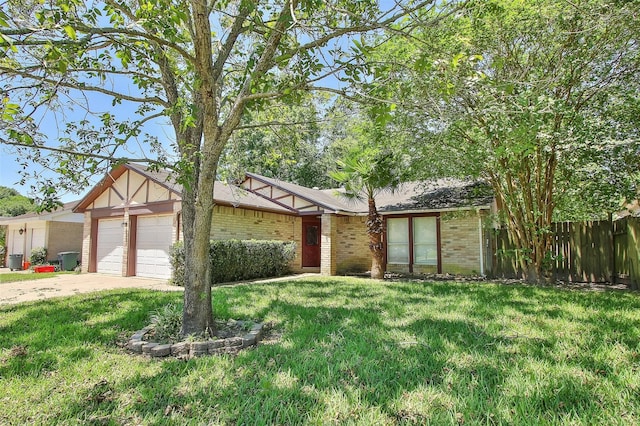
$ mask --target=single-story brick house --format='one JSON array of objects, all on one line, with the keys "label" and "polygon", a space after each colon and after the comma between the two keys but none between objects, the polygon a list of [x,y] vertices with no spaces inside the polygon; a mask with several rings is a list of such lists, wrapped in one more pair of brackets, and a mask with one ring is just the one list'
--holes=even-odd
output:
[{"label": "single-story brick house", "polygon": [[67,203],[54,211],[39,213],[28,213],[20,216],[0,218],[0,226],[6,227],[6,256],[23,254],[23,261],[28,261],[31,254],[32,249],[43,247],[47,249],[47,260],[52,261],[57,260],[58,253],[71,251],[80,252],[82,247],[83,223],[84,219],[82,214],[74,213],[73,209],[78,202]]},{"label": "single-story brick house", "polygon": [[[318,190],[247,172],[245,180],[237,187],[217,182],[214,190],[215,206],[211,234],[212,239],[265,239],[297,242],[297,254],[291,266],[295,272],[309,271],[332,275],[369,270],[371,262],[366,231],[367,202],[351,202],[338,195],[339,190]],[[115,168],[79,202],[74,211],[84,214],[82,271],[166,278],[170,277],[169,247],[181,238],[181,187],[171,181],[169,172],[152,171],[141,165],[127,164]],[[488,249],[487,223],[494,199],[482,184],[447,180],[428,183],[407,183],[394,193],[385,193],[377,198],[378,207],[385,220],[387,232],[385,239],[387,270],[391,272],[473,274],[485,274],[490,267],[492,257]]]}]

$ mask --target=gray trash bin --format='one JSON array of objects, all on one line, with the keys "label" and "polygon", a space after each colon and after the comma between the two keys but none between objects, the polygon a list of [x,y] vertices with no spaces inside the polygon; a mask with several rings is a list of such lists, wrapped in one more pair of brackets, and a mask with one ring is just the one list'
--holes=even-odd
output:
[{"label": "gray trash bin", "polygon": [[78,264],[78,260],[79,254],[78,252],[58,252],[58,259],[61,271],[73,271]]},{"label": "gray trash bin", "polygon": [[9,262],[8,266],[11,271],[16,270],[22,270],[23,268],[23,254],[10,254],[9,257]]}]

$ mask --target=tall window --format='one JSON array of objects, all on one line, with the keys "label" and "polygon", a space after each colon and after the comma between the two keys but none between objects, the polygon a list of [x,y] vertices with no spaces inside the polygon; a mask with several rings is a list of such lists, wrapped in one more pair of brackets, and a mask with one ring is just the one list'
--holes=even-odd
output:
[{"label": "tall window", "polygon": [[438,265],[437,217],[433,216],[416,216],[414,217],[391,218],[387,219],[387,263],[394,264]]},{"label": "tall window", "polygon": [[397,264],[409,264],[409,243],[408,220],[407,218],[395,218],[387,220],[387,262]]},{"label": "tall window", "polygon": [[413,224],[413,263],[424,265],[437,265],[437,240],[436,217],[432,216],[427,217],[416,217],[412,218]]}]

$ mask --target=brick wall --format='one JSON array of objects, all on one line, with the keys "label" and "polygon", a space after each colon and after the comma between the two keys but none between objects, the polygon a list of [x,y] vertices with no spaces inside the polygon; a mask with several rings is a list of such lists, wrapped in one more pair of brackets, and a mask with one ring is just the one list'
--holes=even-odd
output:
[{"label": "brick wall", "polygon": [[441,217],[441,241],[442,273],[469,275],[475,275],[480,274],[480,258],[479,221],[477,212],[454,212],[450,213],[443,213]]},{"label": "brick wall", "polygon": [[296,272],[301,270],[302,249],[301,234],[301,218],[281,214],[215,205],[211,233],[211,238],[217,240],[231,239],[248,240],[252,239],[259,240],[294,241],[296,245],[296,257],[290,266]]},{"label": "brick wall", "polygon": [[[469,275],[480,273],[480,255],[478,223],[477,212],[456,212],[454,213],[443,213],[441,217],[441,249],[442,273]],[[366,217],[337,217],[335,237],[336,243],[336,273],[340,274],[350,272],[362,272],[370,270],[371,264],[371,257],[368,245],[369,241],[366,232]],[[414,265],[413,274],[437,273],[437,267],[429,265]],[[388,265],[387,270],[392,272],[409,273],[409,265]]]},{"label": "brick wall", "polygon": [[321,275],[335,275],[337,272],[337,218],[335,215],[323,214],[321,220]]},{"label": "brick wall", "polygon": [[47,260],[57,260],[59,252],[64,252],[73,251],[81,253],[83,252],[83,246],[84,242],[83,237],[83,223],[61,222],[49,222],[48,225],[47,252]]},{"label": "brick wall", "polygon": [[84,214],[84,220],[82,234],[81,264],[81,271],[84,273],[88,273],[90,251],[91,245],[91,225],[92,221],[91,216],[91,211],[86,211]]},{"label": "brick wall", "polygon": [[337,218],[336,237],[337,237],[336,258],[336,270],[338,274],[353,272],[363,272],[371,270],[371,254],[369,248],[369,239],[366,230],[366,217],[345,216]]}]

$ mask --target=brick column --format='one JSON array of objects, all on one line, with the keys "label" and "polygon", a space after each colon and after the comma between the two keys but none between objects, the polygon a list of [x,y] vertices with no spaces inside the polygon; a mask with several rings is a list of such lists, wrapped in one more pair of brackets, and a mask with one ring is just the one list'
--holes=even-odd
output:
[{"label": "brick column", "polygon": [[337,270],[337,261],[336,257],[337,247],[337,217],[332,214],[323,214],[321,218],[321,230],[322,234],[321,245],[321,275],[335,275]]},{"label": "brick column", "polygon": [[88,273],[90,255],[91,249],[91,230],[92,220],[90,211],[84,211],[83,235],[82,239],[81,260],[81,273]]},{"label": "brick column", "polygon": [[123,235],[123,246],[122,263],[122,267],[121,276],[125,277],[129,275],[129,261],[130,239],[130,226],[129,213],[128,208],[125,208],[123,219],[122,223],[123,223],[122,229]]}]

